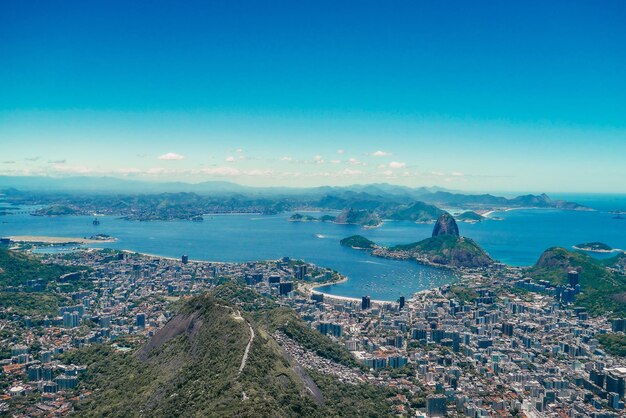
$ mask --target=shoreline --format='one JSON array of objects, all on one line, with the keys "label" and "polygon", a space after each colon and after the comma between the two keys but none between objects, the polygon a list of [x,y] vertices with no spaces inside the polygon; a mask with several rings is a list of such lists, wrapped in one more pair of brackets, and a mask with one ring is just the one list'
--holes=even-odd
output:
[{"label": "shoreline", "polygon": [[63,244],[84,244],[107,243],[116,242],[117,238],[103,239],[94,239],[86,238],[66,237],[40,236],[23,235],[18,236],[10,236],[6,237],[13,242],[20,243],[29,243],[54,244],[58,245]]},{"label": "shoreline", "polygon": [[[306,294],[311,294],[315,293],[324,295],[324,298],[332,299],[333,300],[346,301],[361,302],[361,298],[336,295],[320,291],[315,289],[320,287],[338,284],[347,282],[350,278],[347,276],[342,276],[342,279],[337,281],[320,283],[308,284],[303,285],[305,295]],[[380,300],[376,300],[372,299],[371,301],[372,303],[383,304],[395,303],[398,301]]]},{"label": "shoreline", "polygon": [[583,247],[579,247],[575,245],[572,248],[579,251],[608,254],[611,253],[626,253],[626,250],[614,248],[610,249],[612,250],[596,249],[592,249]]}]

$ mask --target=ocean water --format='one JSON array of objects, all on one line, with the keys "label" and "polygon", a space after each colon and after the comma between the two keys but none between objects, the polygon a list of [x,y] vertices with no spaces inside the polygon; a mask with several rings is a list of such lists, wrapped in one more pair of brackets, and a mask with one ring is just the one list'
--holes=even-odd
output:
[{"label": "ocean water", "polygon": [[[368,253],[341,247],[338,240],[353,234],[361,234],[378,243],[385,245],[415,242],[430,236],[433,225],[407,222],[386,222],[383,227],[375,229],[363,229],[357,226],[325,223],[288,223],[289,213],[270,216],[256,215],[223,215],[205,216],[205,221],[200,223],[185,221],[155,221],[147,222],[127,221],[111,216],[100,217],[100,226],[92,225],[93,216],[36,217],[25,214],[0,216],[0,236],[21,235],[36,235],[86,237],[99,233],[107,234],[118,238],[118,242],[98,244],[94,246],[129,250],[169,257],[179,257],[185,253],[192,259],[212,261],[235,262],[279,258],[285,256],[304,259],[315,264],[335,269],[350,278],[347,282],[320,288],[325,292],[342,296],[357,297],[368,295],[377,300],[395,300],[402,295],[409,296],[414,292],[447,284],[457,279],[451,271],[420,265],[414,262],[389,260],[371,257]],[[523,266],[533,264],[547,247],[562,246],[568,248],[582,242],[601,241],[615,248],[626,249],[626,219],[618,220],[608,211],[626,208],[626,198],[579,197],[578,202],[601,209],[593,212],[566,211],[547,209],[514,210],[492,214],[503,220],[488,220],[475,224],[459,223],[460,234],[473,238],[494,258],[511,265]]]}]

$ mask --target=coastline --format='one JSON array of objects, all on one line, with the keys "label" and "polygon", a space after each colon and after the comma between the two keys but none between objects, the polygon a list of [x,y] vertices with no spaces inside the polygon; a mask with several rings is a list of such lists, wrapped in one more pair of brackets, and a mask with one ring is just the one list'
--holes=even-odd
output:
[{"label": "coastline", "polygon": [[[350,279],[346,276],[342,276],[340,280],[336,281],[319,283],[303,284],[302,287],[298,287],[299,290],[303,290],[304,293],[308,295],[315,293],[324,295],[324,298],[333,300],[344,301],[361,302],[361,298],[342,296],[336,295],[316,290],[317,288],[325,286],[338,284],[346,282]],[[380,300],[373,300],[372,298],[371,303],[382,304],[396,303],[396,301]]]},{"label": "coastline", "polygon": [[106,243],[115,242],[118,240],[116,238],[104,239],[91,239],[85,238],[65,237],[39,236],[24,235],[20,236],[7,236],[12,242],[29,243],[56,244],[58,245],[63,244],[85,244]]},{"label": "coastline", "polygon": [[596,253],[602,253],[606,254],[611,253],[626,253],[626,250],[621,249],[613,248],[610,250],[596,249],[592,249],[583,247],[579,247],[575,245],[572,248],[579,251],[589,252]]},{"label": "coastline", "polygon": [[[181,261],[181,258],[171,257],[154,254],[135,251],[123,249],[118,251],[128,254],[136,254],[152,258],[157,258],[169,260],[174,261]],[[213,264],[231,264],[231,263],[219,261],[197,260],[189,259],[188,262],[190,263]],[[100,250],[103,248],[91,248],[90,249]]]}]

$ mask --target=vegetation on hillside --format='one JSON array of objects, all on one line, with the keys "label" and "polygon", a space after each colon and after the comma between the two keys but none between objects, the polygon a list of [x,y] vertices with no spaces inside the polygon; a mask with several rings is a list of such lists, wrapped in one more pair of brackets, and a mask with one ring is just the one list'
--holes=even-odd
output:
[{"label": "vegetation on hillside", "polygon": [[14,315],[25,316],[57,316],[59,307],[71,301],[63,295],[47,292],[43,293],[7,292],[0,291],[0,307],[3,307],[0,311],[0,319]]},{"label": "vegetation on hillside", "polygon": [[383,215],[385,219],[400,220],[406,220],[420,223],[427,222],[431,222],[437,219],[444,211],[433,205],[418,201],[408,205],[398,207],[385,211]]},{"label": "vegetation on hillside", "polygon": [[[213,297],[250,313],[253,320],[271,332],[280,330],[307,349],[315,352],[322,357],[327,358],[349,367],[355,367],[359,365],[348,350],[333,341],[328,337],[313,329],[292,310],[288,308],[280,307],[273,301],[249,288],[233,282],[229,282],[218,287],[212,293]],[[194,304],[199,302],[193,300],[187,303],[183,309],[187,312],[194,309]]]},{"label": "vegetation on hillside", "polygon": [[0,288],[11,286],[17,287],[25,284],[29,280],[33,280],[42,279],[46,282],[55,281],[61,276],[65,274],[77,271],[76,268],[54,264],[47,264],[43,263],[38,259],[32,256],[0,247]]},{"label": "vegetation on hillside", "polygon": [[[75,415],[83,417],[129,417],[138,416],[165,417],[175,416],[196,417],[246,416],[299,417],[353,416],[391,417],[388,399],[396,392],[371,385],[346,385],[331,377],[313,374],[313,386],[303,378],[304,371],[297,371],[273,338],[267,325],[275,323],[277,327],[293,321],[294,312],[284,308],[255,311],[254,318],[244,313],[246,319],[238,319],[233,315],[239,307],[209,295],[202,295],[189,300],[151,342],[134,353],[118,353],[110,346],[98,346],[73,352],[67,356],[66,362],[88,365],[88,371],[81,383],[93,391],[92,395],[77,404]],[[239,366],[250,335],[247,321],[251,323],[256,333],[244,371],[239,374]],[[234,295],[245,299],[250,296],[243,293]]]},{"label": "vegetation on hillside", "polygon": [[432,262],[438,264],[454,266],[479,267],[489,265],[494,261],[491,258],[479,245],[469,238],[463,237],[457,237],[450,235],[442,235],[425,239],[415,243],[395,246],[388,249],[391,251],[406,251],[415,253],[419,256],[425,257]]},{"label": "vegetation on hillside", "polygon": [[616,315],[626,315],[626,277],[606,268],[605,263],[608,261],[600,261],[582,252],[570,251],[556,246],[545,251],[534,266],[528,269],[526,273],[531,277],[538,280],[546,280],[552,283],[563,285],[567,283],[567,273],[573,270],[578,271],[582,293],[576,298],[576,303],[587,308],[591,315],[596,315],[611,311]]},{"label": "vegetation on hillside", "polygon": [[317,221],[318,219],[310,215],[305,215],[298,213],[294,213],[289,219],[290,221],[295,222]]},{"label": "vegetation on hillside", "polygon": [[610,354],[623,357],[626,357],[626,334],[608,333],[610,334],[597,334],[596,337],[600,342],[606,351]]},{"label": "vegetation on hillside", "polygon": [[340,245],[358,249],[371,249],[376,247],[376,244],[372,241],[360,235],[355,235],[345,238],[340,241]]},{"label": "vegetation on hillside", "polygon": [[345,224],[353,224],[372,227],[380,225],[382,221],[377,213],[371,211],[366,209],[355,209],[349,208],[344,210],[334,218],[336,223]]},{"label": "vegetation on hillside", "polygon": [[462,213],[457,216],[456,217],[457,220],[467,222],[479,222],[485,219],[485,217],[473,211],[467,211]]},{"label": "vegetation on hillside", "polygon": [[473,303],[476,299],[478,297],[478,293],[473,289],[467,287],[457,286],[451,286],[450,291],[457,299],[464,303]]},{"label": "vegetation on hillside", "polygon": [[40,209],[34,212],[34,215],[39,216],[54,216],[73,215],[81,213],[79,210],[71,206],[59,204],[55,204],[48,207]]}]

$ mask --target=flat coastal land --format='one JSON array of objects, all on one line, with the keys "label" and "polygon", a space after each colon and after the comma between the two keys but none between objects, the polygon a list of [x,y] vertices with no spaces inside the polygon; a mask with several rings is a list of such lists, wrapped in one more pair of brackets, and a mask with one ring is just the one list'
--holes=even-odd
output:
[{"label": "flat coastal land", "polygon": [[98,239],[67,237],[37,236],[25,235],[21,236],[11,236],[7,237],[13,242],[30,243],[57,244],[89,244],[105,242],[115,242],[116,238]]}]

